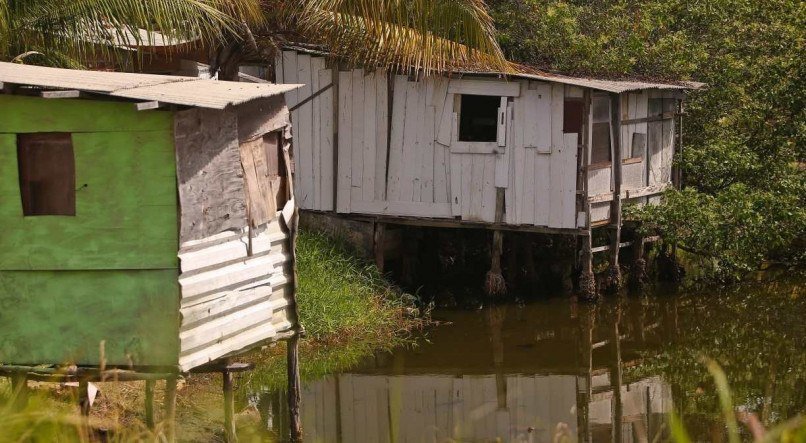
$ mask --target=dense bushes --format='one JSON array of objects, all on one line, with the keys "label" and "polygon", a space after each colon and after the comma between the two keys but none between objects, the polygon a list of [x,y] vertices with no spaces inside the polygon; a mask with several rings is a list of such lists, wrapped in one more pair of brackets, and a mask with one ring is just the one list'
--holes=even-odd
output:
[{"label": "dense bushes", "polygon": [[717,0],[699,3],[686,0],[606,0],[601,2],[544,0],[490,0],[490,6],[499,31],[501,44],[509,57],[545,68],[578,74],[665,79],[693,79],[707,83],[709,88],[691,95],[686,104],[684,155],[677,159],[684,172],[685,192],[669,194],[665,205],[636,213],[669,239],[689,249],[714,257],[721,277],[735,277],[768,259],[801,264],[804,258],[806,183],[806,115],[805,60],[802,49],[806,46],[806,4],[796,0]]}]

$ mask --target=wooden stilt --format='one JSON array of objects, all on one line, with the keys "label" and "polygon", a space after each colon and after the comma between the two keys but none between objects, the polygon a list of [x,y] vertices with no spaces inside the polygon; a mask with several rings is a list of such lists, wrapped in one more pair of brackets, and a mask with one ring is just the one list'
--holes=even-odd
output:
[{"label": "wooden stilt", "polygon": [[374,257],[376,266],[382,274],[384,272],[385,256],[384,258],[385,248],[385,224],[381,222],[374,222],[374,232],[373,241]]},{"label": "wooden stilt", "polygon": [[150,430],[154,430],[155,426],[154,404],[154,400],[155,380],[145,380],[145,419],[146,425]]},{"label": "wooden stilt", "polygon": [[[501,256],[503,252],[503,233],[500,229],[493,232],[493,238],[490,252],[491,258],[491,266],[490,270],[487,274],[485,284],[485,290],[488,295],[492,296],[506,294],[506,282],[503,277],[501,263]],[[497,224],[503,223],[504,200],[505,192],[505,188],[497,188],[495,220]]]},{"label": "wooden stilt", "polygon": [[645,238],[637,231],[632,245],[633,253],[633,260],[630,273],[630,286],[635,289],[641,289],[646,283],[647,278],[646,267],[646,261],[644,257],[644,250]]},{"label": "wooden stilt", "polygon": [[612,136],[613,198],[611,202],[610,226],[611,234],[611,244],[609,262],[610,262],[609,273],[606,286],[609,292],[617,292],[621,287],[622,283],[619,262],[619,245],[621,236],[622,220],[622,205],[621,196],[622,174],[622,165],[621,142],[620,138],[621,132],[621,96],[616,93],[611,94],[611,114]]},{"label": "wooden stilt", "polygon": [[290,442],[295,443],[302,441],[302,428],[300,414],[300,404],[301,400],[300,387],[300,380],[298,364],[298,345],[299,335],[296,334],[287,341],[287,365],[288,387],[288,398],[290,433]]},{"label": "wooden stilt", "polygon": [[29,391],[26,374],[21,372],[10,376],[12,388],[12,398],[11,405],[14,412],[19,412],[25,409],[28,403],[29,395]]},{"label": "wooden stilt", "polygon": [[222,371],[224,407],[224,417],[225,439],[228,443],[232,443],[237,442],[237,436],[234,418],[235,409],[233,383],[233,373],[227,370]]},{"label": "wooden stilt", "polygon": [[177,385],[177,377],[172,377],[167,379],[166,378],[166,383],[164,401],[164,420],[165,438],[167,442],[172,443],[176,441],[176,407]]},{"label": "wooden stilt", "polygon": [[80,414],[85,417],[89,416],[91,407],[91,404],[89,396],[89,382],[86,380],[80,380],[78,387],[78,399]]},{"label": "wooden stilt", "polygon": [[597,291],[595,278],[593,270],[592,236],[588,179],[588,167],[590,163],[589,147],[590,127],[590,119],[591,93],[589,89],[585,89],[583,93],[583,117],[582,132],[580,136],[580,161],[578,181],[578,189],[582,191],[579,207],[584,218],[584,226],[578,226],[587,230],[580,239],[581,245],[581,273],[579,279],[579,292],[581,300],[592,301],[597,298]]}]

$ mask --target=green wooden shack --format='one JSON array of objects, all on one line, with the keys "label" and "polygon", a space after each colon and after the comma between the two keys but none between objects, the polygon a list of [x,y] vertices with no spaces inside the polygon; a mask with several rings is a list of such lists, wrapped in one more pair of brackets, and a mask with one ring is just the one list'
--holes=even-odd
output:
[{"label": "green wooden shack", "polygon": [[0,63],[0,254],[0,370],[58,368],[121,368],[140,373],[183,373],[261,345],[293,336],[297,330],[293,291],[293,229],[296,213],[292,197],[289,113],[282,93],[295,89],[295,85],[237,83],[185,77],[72,70]]}]

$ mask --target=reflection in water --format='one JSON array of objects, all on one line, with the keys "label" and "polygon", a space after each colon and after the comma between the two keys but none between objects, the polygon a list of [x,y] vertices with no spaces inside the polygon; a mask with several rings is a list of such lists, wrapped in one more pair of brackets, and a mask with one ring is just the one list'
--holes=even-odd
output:
[{"label": "reflection in water", "polygon": [[[690,430],[697,437],[717,440],[724,432],[712,385],[695,359],[700,352],[716,357],[733,354],[738,341],[769,377],[739,382],[737,397],[775,392],[779,405],[772,407],[773,400],[762,396],[760,414],[766,421],[786,419],[786,411],[794,415],[803,404],[803,330],[799,327],[804,305],[800,298],[783,298],[793,315],[793,324],[785,314],[778,317],[782,329],[795,332],[786,337],[794,351],[769,338],[761,348],[753,350],[754,342],[741,335],[732,338],[727,332],[753,323],[761,309],[749,301],[758,301],[771,312],[769,297],[749,300],[747,292],[715,295],[709,300],[742,305],[744,310],[729,309],[730,315],[710,314],[708,300],[702,297],[664,296],[613,299],[596,306],[576,305],[562,299],[520,306],[497,306],[478,311],[444,311],[433,315],[444,324],[429,331],[427,339],[415,347],[377,356],[349,373],[329,376],[306,385],[303,392],[303,425],[307,442],[507,441],[522,442],[577,441],[665,441],[668,437],[668,414],[674,409],[683,415]],[[286,416],[279,393],[263,395],[261,407],[270,428],[278,435],[284,435],[286,424],[275,419]],[[752,403],[738,397],[736,404],[753,413]],[[742,360],[741,374],[757,370]],[[711,335],[719,348],[709,348]],[[769,348],[780,354],[774,358]]]}]

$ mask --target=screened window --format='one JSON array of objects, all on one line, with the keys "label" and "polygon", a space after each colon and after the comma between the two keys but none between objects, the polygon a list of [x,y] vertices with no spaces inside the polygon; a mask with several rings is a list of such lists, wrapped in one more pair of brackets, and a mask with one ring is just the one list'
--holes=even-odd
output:
[{"label": "screened window", "polygon": [[76,215],[75,182],[75,162],[71,135],[67,133],[32,133],[32,134],[17,134],[17,153],[20,191],[24,216],[62,215],[71,216]]},{"label": "screened window", "polygon": [[458,140],[466,142],[493,142],[497,141],[498,131],[498,117],[499,107],[501,103],[501,97],[495,96],[487,96],[463,94],[461,97]]},{"label": "screened window", "polygon": [[607,163],[611,161],[610,101],[610,97],[594,97],[592,100],[592,126],[591,149],[591,157],[590,164],[603,163]]}]

